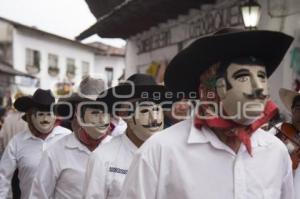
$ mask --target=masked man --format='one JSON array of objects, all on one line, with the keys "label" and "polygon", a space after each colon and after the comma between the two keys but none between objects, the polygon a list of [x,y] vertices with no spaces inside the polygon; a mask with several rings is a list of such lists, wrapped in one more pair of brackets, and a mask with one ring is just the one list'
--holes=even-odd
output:
[{"label": "masked man", "polygon": [[0,199],[6,199],[9,191],[12,177],[15,170],[18,169],[18,176],[20,181],[21,197],[23,199],[28,199],[31,185],[42,156],[43,151],[55,142],[62,138],[64,136],[70,133],[70,131],[55,124],[56,119],[51,111],[51,105],[56,101],[49,90],[38,89],[33,96],[26,96],[18,98],[14,103],[14,107],[21,112],[25,112],[23,119],[27,122],[29,129],[15,135],[10,141],[5,150],[0,163]]},{"label": "masked man", "polygon": [[197,106],[196,113],[193,119],[180,122],[150,138],[136,154],[129,169],[120,198],[125,199],[196,199],[200,198],[215,199],[231,199],[235,198],[248,199],[293,199],[293,190],[291,162],[285,146],[275,137],[258,128],[276,114],[276,107],[268,98],[267,79],[280,63],[285,53],[292,42],[292,38],[282,33],[269,31],[246,31],[235,29],[224,29],[212,35],[200,38],[176,56],[170,63],[165,74],[165,84],[167,88],[171,88],[188,93],[197,91],[200,101]]},{"label": "masked man", "polygon": [[[72,104],[69,108],[62,102],[56,106],[56,109],[59,114],[65,116],[68,111],[72,117],[72,125],[73,133],[65,137],[50,148],[43,154],[43,158],[36,175],[30,193],[30,199],[67,198],[77,199],[82,198],[82,193],[83,185],[88,158],[92,151],[101,144],[106,142],[110,139],[109,134],[109,129],[110,119],[109,114],[105,112],[105,104],[96,102],[97,95],[105,90],[105,82],[101,79],[95,79],[87,76],[80,84],[78,93],[74,93],[71,97],[62,101]],[[74,111],[68,109],[74,106]]]},{"label": "masked man", "polygon": [[[161,105],[159,104],[162,100],[162,97],[164,93],[164,86],[157,85],[153,77],[149,75],[139,74],[135,74],[127,79],[132,83],[132,90],[135,91],[133,95],[129,97],[118,99],[123,101],[116,101],[117,97],[109,101],[114,101],[116,106],[118,102],[121,109],[125,109],[119,113],[123,115],[128,127],[125,133],[112,139],[109,143],[98,149],[90,156],[85,181],[84,198],[89,199],[95,198],[108,199],[117,198],[119,195],[126,175],[134,153],[151,135],[163,129],[163,113]],[[117,93],[124,93],[125,90],[128,90],[129,84],[124,83],[108,90],[108,94],[110,97],[113,90]],[[153,93],[161,94],[157,99],[153,99]],[[147,93],[148,97],[144,98],[142,92]],[[116,110],[111,110],[113,116]],[[126,112],[126,106],[128,109]],[[130,107],[128,107],[128,102]]]}]

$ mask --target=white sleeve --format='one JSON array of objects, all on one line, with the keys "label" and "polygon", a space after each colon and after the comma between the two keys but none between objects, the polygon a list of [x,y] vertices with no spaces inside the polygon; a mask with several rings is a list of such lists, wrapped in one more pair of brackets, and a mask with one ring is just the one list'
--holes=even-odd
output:
[{"label": "white sleeve", "polygon": [[7,146],[4,152],[0,162],[0,199],[6,199],[9,191],[10,190],[11,182],[13,175],[17,167],[17,156],[16,140],[14,139],[12,139]]},{"label": "white sleeve", "polygon": [[299,167],[295,170],[294,179],[294,183],[295,193],[296,199],[300,199],[300,166],[297,166]]},{"label": "white sleeve", "polygon": [[281,199],[294,199],[295,197],[295,193],[293,179],[293,175],[292,162],[288,153],[289,152],[286,152],[286,156],[287,158],[285,162],[287,162],[286,167],[287,167],[286,170],[287,170],[286,174],[283,179],[282,183],[281,192]]},{"label": "white sleeve", "polygon": [[89,159],[86,172],[84,184],[83,194],[83,198],[88,199],[106,199],[108,194],[107,177],[107,167],[97,154],[99,153],[92,153]]},{"label": "white sleeve", "polygon": [[119,199],[155,199],[156,197],[158,179],[158,175],[153,166],[141,153],[136,153],[134,157],[128,173],[125,179],[125,180],[121,194]]},{"label": "white sleeve", "polygon": [[58,169],[56,164],[54,162],[58,160],[52,160],[52,159],[47,150],[43,152],[41,161],[37,169],[37,171],[32,184],[29,197],[31,199],[45,199],[54,198],[54,192],[56,184],[56,182],[58,178]]}]

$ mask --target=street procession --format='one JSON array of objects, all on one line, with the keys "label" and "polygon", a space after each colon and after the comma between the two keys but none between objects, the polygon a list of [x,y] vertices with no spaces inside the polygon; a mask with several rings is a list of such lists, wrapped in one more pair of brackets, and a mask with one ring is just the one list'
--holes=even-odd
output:
[{"label": "street procession", "polygon": [[0,199],[300,199],[300,0],[185,0],[117,0],[113,1],[99,0],[48,0],[41,2],[37,0],[26,0],[21,3],[16,0],[0,0]]}]

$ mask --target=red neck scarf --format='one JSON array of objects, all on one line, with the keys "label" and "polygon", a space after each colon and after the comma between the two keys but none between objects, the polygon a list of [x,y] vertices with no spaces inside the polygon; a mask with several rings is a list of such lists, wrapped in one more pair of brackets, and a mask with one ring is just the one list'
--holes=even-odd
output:
[{"label": "red neck scarf", "polygon": [[86,146],[90,151],[94,151],[97,146],[105,139],[108,134],[109,133],[106,133],[101,137],[97,139],[94,139],[89,136],[84,129],[80,128],[78,131],[78,136],[77,133],[75,133],[77,136],[80,142]]},{"label": "red neck scarf", "polygon": [[112,122],[110,122],[109,127],[109,134],[111,135],[113,130],[114,130],[116,126],[114,126],[116,125],[112,123]]},{"label": "red neck scarf", "polygon": [[252,152],[251,141],[250,137],[260,126],[267,122],[273,117],[277,114],[278,110],[276,105],[270,100],[269,100],[266,105],[263,114],[263,116],[255,121],[251,124],[247,126],[242,125],[235,122],[231,120],[225,119],[219,117],[215,117],[207,119],[200,119],[197,117],[195,117],[194,124],[197,129],[201,129],[203,127],[201,126],[206,126],[210,128],[215,128],[220,129],[225,131],[235,129],[238,139],[245,145],[248,152],[252,157]]}]

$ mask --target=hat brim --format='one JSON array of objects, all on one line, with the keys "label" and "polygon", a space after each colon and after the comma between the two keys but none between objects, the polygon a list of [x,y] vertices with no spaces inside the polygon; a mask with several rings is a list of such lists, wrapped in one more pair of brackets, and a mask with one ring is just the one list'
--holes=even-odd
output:
[{"label": "hat brim", "polygon": [[165,100],[165,95],[164,95],[166,91],[164,86],[160,85],[143,85],[133,86],[129,85],[125,84],[127,85],[118,85],[118,86],[107,89],[105,92],[101,93],[97,99],[97,101],[111,102],[122,101],[129,101],[137,99],[138,100],[142,99],[143,100],[147,100],[156,102],[160,102],[164,100]]},{"label": "hat brim", "polygon": [[292,105],[293,101],[296,96],[300,96],[300,93],[283,88],[282,87],[279,91],[279,95],[282,102],[288,111],[291,112],[292,110]]},{"label": "hat brim", "polygon": [[[53,108],[56,115],[64,117],[69,116],[74,114],[72,112],[70,115],[70,106],[65,103],[71,103],[69,104],[73,107],[71,108],[74,109],[76,104],[80,103],[81,102],[96,102],[96,100],[98,97],[98,95],[84,96],[77,93],[73,93],[70,97],[62,98],[60,98],[58,103],[54,105],[54,107]],[[107,98],[106,96],[105,98],[101,99],[106,102]]]},{"label": "hat brim", "polygon": [[32,96],[25,96],[18,98],[14,103],[14,105],[15,109],[21,112],[27,112],[32,106],[33,108],[33,103]]},{"label": "hat brim", "polygon": [[174,95],[174,93],[165,89],[165,87],[161,85],[136,85],[132,86],[128,85],[124,84],[126,85],[119,85],[115,87],[110,88],[101,94],[97,99],[97,101],[101,101],[107,103],[109,112],[111,112],[114,104],[120,102],[129,102],[138,101],[140,100],[153,102],[159,104],[162,102],[171,102],[171,104],[164,104],[165,107],[172,106],[172,103],[176,101],[180,100],[180,98]]},{"label": "hat brim", "polygon": [[37,108],[38,110],[45,111],[50,111],[51,109],[51,105],[47,105],[41,104],[33,100],[32,96],[25,96],[17,99],[14,103],[14,105],[15,109],[21,112],[27,112],[32,108]]},{"label": "hat brim", "polygon": [[27,118],[25,113],[21,118],[26,122],[27,122]]},{"label": "hat brim", "polygon": [[266,67],[267,76],[269,77],[279,65],[293,40],[291,36],[278,32],[268,31],[244,31],[242,32],[236,32],[211,36],[199,39],[175,56],[168,66],[165,73],[165,84],[168,89],[187,92],[197,92],[199,84],[199,75],[211,66],[211,65],[221,61],[226,61],[240,57],[253,56],[263,61]]}]

